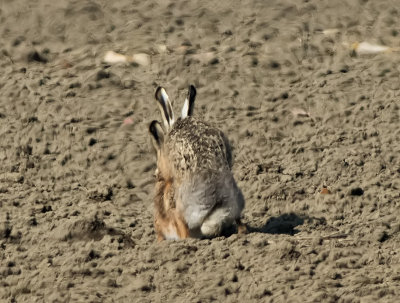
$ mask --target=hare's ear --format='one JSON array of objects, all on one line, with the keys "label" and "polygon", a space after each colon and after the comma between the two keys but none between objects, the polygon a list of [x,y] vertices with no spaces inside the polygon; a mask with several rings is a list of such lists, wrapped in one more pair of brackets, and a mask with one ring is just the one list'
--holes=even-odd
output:
[{"label": "hare's ear", "polygon": [[149,127],[149,131],[151,135],[154,148],[158,151],[159,151],[164,141],[164,132],[159,122],[155,120],[153,120],[150,125]]},{"label": "hare's ear", "polygon": [[185,100],[184,105],[182,109],[182,113],[181,115],[182,119],[186,118],[188,116],[192,116],[193,114],[194,107],[194,103],[196,96],[196,90],[194,86],[192,85],[190,85],[188,90],[188,94]]},{"label": "hare's ear", "polygon": [[174,115],[171,103],[167,94],[164,88],[160,87],[158,87],[155,94],[155,97],[158,102],[158,103],[161,113],[163,119],[163,123],[166,131],[169,131],[172,127],[174,123]]}]

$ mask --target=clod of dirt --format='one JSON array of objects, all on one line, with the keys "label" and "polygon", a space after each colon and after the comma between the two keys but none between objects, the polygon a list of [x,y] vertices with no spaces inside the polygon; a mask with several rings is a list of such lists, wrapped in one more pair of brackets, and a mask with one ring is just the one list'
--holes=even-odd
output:
[{"label": "clod of dirt", "polygon": [[0,228],[0,239],[6,239],[10,237],[12,231],[12,227],[6,225],[2,228]]},{"label": "clod of dirt", "polygon": [[63,224],[59,225],[53,232],[54,237],[61,241],[76,240],[101,240],[107,232],[106,226],[103,220],[99,219],[96,215],[94,218],[81,219],[75,220],[69,220]]},{"label": "clod of dirt", "polygon": [[328,188],[325,187],[321,189],[323,190],[320,191],[320,194],[330,194],[331,193]]},{"label": "clod of dirt", "polygon": [[219,63],[219,59],[215,57],[216,58],[211,59],[209,62],[210,65],[215,65]]},{"label": "clod of dirt", "polygon": [[363,195],[364,191],[362,188],[358,187],[351,189],[350,194],[350,195],[355,196],[359,196]]},{"label": "clod of dirt", "polygon": [[49,205],[44,205],[42,209],[41,210],[42,213],[46,213],[47,212],[52,211],[52,207]]},{"label": "clod of dirt", "polygon": [[104,201],[111,200],[111,199],[113,195],[113,191],[111,187],[106,187],[108,188],[98,188],[93,190],[88,193],[88,198],[92,200],[100,201]]},{"label": "clod of dirt", "polygon": [[[121,248],[126,247],[130,248],[136,246],[132,239],[128,235],[121,231],[117,229],[111,227],[107,227],[104,221],[96,216],[82,219],[69,219],[61,224],[56,228],[52,232],[53,236],[56,240],[63,241],[85,241],[89,240],[100,241],[103,237],[107,235],[114,236],[118,236],[118,243],[122,244],[124,245],[120,245]],[[97,255],[94,251],[92,256],[97,258]]]},{"label": "clod of dirt", "polygon": [[269,65],[271,69],[279,69],[281,67],[280,63],[274,60],[272,60]]},{"label": "clod of dirt", "polygon": [[29,219],[28,224],[31,226],[37,226],[38,224],[38,223],[35,217],[33,217]]},{"label": "clod of dirt", "polygon": [[48,59],[42,54],[35,50],[34,51],[30,51],[27,55],[27,58],[28,62],[32,62],[47,63],[48,61]]},{"label": "clod of dirt", "polygon": [[90,138],[88,145],[91,146],[95,145],[97,142],[98,141],[94,138]]},{"label": "clod of dirt", "polygon": [[377,241],[382,243],[389,239],[389,236],[386,231],[377,231],[375,235]]},{"label": "clod of dirt", "polygon": [[110,74],[109,72],[102,69],[103,70],[98,71],[96,75],[96,80],[99,81],[103,79],[107,79],[110,78]]},{"label": "clod of dirt", "polygon": [[97,259],[101,257],[100,253],[94,250],[91,250],[88,255],[85,261],[87,262],[91,261],[95,259]]}]

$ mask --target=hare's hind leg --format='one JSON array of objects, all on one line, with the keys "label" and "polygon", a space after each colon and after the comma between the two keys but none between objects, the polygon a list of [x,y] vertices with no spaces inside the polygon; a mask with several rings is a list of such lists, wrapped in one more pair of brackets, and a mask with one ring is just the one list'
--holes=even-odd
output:
[{"label": "hare's hind leg", "polygon": [[209,237],[210,236],[215,236],[221,233],[224,228],[229,226],[235,222],[237,227],[237,234],[247,234],[247,226],[241,222],[240,218],[233,220],[229,214],[229,211],[221,209],[217,209],[215,212],[204,221],[201,227],[201,233],[205,236]]},{"label": "hare's hind leg", "polygon": [[181,213],[177,209],[173,198],[172,183],[163,179],[159,177],[159,179],[156,184],[156,193],[154,201],[155,217],[154,224],[158,242],[167,239],[176,240],[190,237],[189,236],[189,230],[187,225]]},{"label": "hare's hind leg", "polygon": [[188,227],[186,223],[176,209],[172,210],[170,210],[174,212],[174,221],[177,234],[180,239],[184,239],[189,237],[189,231]]},{"label": "hare's hind leg", "polygon": [[175,240],[188,238],[189,236],[189,230],[187,225],[180,215],[177,211],[176,209],[169,209],[167,212],[168,222],[165,229],[164,230],[164,237],[167,239]]},{"label": "hare's hind leg", "polygon": [[237,230],[238,234],[247,234],[248,230],[246,224],[242,223],[240,218],[238,219],[236,219]]},{"label": "hare's hind leg", "polygon": [[184,239],[189,237],[189,230],[186,223],[181,217],[179,213],[174,209],[169,209],[164,216],[158,216],[155,221],[155,228],[157,236],[157,241],[160,242],[163,240],[175,240]]},{"label": "hare's hind leg", "polygon": [[241,222],[240,217],[241,213],[244,207],[244,198],[240,190],[237,186],[235,181],[232,176],[223,178],[219,188],[219,193],[220,203],[217,203],[218,207],[213,209],[212,211],[204,221],[201,227],[201,232],[206,236],[214,236],[220,234],[223,228],[229,227],[236,222],[238,230],[238,233],[246,233],[247,227]]},{"label": "hare's hind leg", "polygon": [[220,207],[216,209],[206,218],[201,226],[201,232],[204,236],[209,237],[218,236],[221,232],[223,227],[227,222],[225,221],[229,221],[229,209]]},{"label": "hare's hind leg", "polygon": [[158,214],[155,216],[154,225],[154,226],[157,238],[157,242],[160,242],[166,239],[165,232],[167,228],[168,224],[167,220]]}]

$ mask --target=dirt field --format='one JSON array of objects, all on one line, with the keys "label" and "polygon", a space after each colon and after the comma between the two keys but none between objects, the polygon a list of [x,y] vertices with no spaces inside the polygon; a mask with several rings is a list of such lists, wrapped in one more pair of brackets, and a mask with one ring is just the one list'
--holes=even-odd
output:
[{"label": "dirt field", "polygon": [[[400,1],[256,0],[234,1],[104,1],[1,0],[0,8],[0,302],[400,302],[400,52],[395,51],[366,56],[350,50],[353,43],[365,41],[393,47],[400,47]],[[158,84],[165,86],[178,113],[190,82],[198,88],[195,115],[221,128],[234,146],[234,175],[247,201],[242,220],[248,224],[250,233],[245,235],[232,234],[210,240],[188,240],[157,243],[153,227],[154,158],[147,129],[151,120],[161,118],[153,95]],[[102,60],[109,49],[127,55],[143,53],[149,54],[150,64],[119,63],[106,65]]]}]

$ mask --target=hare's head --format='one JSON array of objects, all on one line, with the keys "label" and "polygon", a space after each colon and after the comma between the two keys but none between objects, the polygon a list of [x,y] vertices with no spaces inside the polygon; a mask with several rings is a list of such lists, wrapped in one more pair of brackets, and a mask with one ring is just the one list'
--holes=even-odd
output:
[{"label": "hare's head", "polygon": [[[157,154],[157,169],[156,174],[163,178],[165,178],[168,174],[168,166],[169,164],[163,149],[165,140],[167,140],[168,134],[172,129],[175,122],[175,118],[171,102],[164,88],[158,87],[156,90],[155,95],[162,117],[162,124],[156,120],[152,121],[149,127],[149,131],[151,135],[153,145]],[[196,95],[196,90],[194,86],[190,84],[188,91],[182,110],[181,115],[178,119],[184,119],[193,115],[194,103]]]}]

